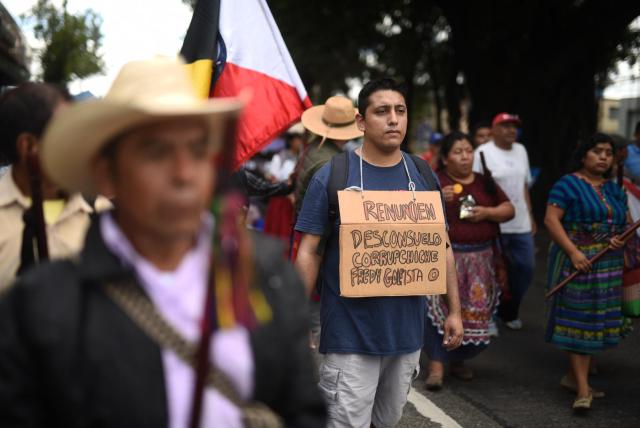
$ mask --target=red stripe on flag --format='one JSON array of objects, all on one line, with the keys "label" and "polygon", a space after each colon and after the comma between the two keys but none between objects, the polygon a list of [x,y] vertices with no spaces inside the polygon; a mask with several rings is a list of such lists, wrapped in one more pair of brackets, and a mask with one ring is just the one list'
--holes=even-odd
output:
[{"label": "red stripe on flag", "polygon": [[224,70],[214,87],[213,97],[226,97],[237,96],[244,88],[251,88],[252,96],[250,103],[246,106],[240,118],[238,129],[238,139],[235,158],[235,168],[247,160],[300,119],[301,113],[312,105],[309,99],[301,100],[295,87],[265,74],[230,63],[226,63]]}]

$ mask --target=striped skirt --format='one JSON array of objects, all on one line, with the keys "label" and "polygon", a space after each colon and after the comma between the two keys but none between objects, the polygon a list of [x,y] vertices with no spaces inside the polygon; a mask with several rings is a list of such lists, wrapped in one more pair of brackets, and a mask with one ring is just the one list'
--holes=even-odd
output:
[{"label": "striped skirt", "polygon": [[[623,322],[621,310],[621,289],[624,261],[622,249],[609,252],[593,265],[590,272],[581,274],[555,294],[547,308],[547,318],[546,339],[561,349],[582,354],[590,354],[615,346],[620,342]],[[601,235],[577,230],[566,227],[568,236],[586,257],[590,258],[608,245],[609,238],[619,231]],[[574,271],[570,258],[553,242],[549,248],[548,267],[548,290]]]}]

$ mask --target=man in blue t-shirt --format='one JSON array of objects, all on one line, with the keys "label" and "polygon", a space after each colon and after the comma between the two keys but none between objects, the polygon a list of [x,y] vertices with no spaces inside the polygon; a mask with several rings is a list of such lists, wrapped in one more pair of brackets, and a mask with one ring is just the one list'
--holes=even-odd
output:
[{"label": "man in blue t-shirt", "polygon": [[[308,290],[313,289],[319,274],[322,281],[320,351],[324,356],[320,368],[320,385],[329,406],[329,427],[392,427],[400,420],[412,379],[417,375],[420,350],[422,346],[426,303],[425,296],[350,298],[340,297],[339,270],[338,220],[329,239],[323,256],[317,255],[317,248],[329,218],[327,189],[332,165],[327,164],[314,175],[308,187],[295,229],[303,233],[296,262],[296,266]],[[415,182],[416,190],[431,190],[411,158],[399,149],[407,130],[407,109],[404,93],[391,78],[368,82],[360,92],[356,126],[364,133],[363,147],[349,153],[349,168],[346,187],[356,186],[365,190],[408,190],[409,181]],[[444,346],[451,350],[461,343],[463,333],[453,255],[447,238],[447,300],[450,313],[445,323]]]}]

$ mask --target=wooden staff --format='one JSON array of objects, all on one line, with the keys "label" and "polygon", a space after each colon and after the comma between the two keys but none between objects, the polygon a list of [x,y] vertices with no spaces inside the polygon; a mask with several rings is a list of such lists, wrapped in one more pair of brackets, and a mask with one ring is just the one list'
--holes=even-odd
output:
[{"label": "wooden staff", "polygon": [[40,263],[49,259],[48,247],[44,214],[43,209],[42,175],[37,151],[34,149],[28,152],[27,159],[29,182],[32,203],[31,207],[33,218],[34,233],[36,238],[37,248],[37,262]]},{"label": "wooden staff", "polygon": [[[581,271],[576,270],[559,283],[546,293],[545,297],[548,299],[579,275]],[[640,227],[640,219],[634,223],[618,237],[622,240],[625,241]],[[590,263],[594,263],[612,249],[610,245],[600,251],[589,260]]]}]

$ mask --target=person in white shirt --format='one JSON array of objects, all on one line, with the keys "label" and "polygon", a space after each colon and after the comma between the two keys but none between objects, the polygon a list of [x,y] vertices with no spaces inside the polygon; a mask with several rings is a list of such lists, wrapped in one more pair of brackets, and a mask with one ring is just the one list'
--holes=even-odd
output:
[{"label": "person in white shirt", "polygon": [[269,179],[276,182],[282,182],[287,181],[294,172],[301,151],[304,145],[303,134],[305,129],[296,126],[291,128],[284,136],[286,147],[281,151],[275,154],[266,167],[266,174]]},{"label": "person in white shirt", "polygon": [[519,306],[532,281],[534,266],[534,249],[533,236],[536,231],[536,225],[532,215],[529,188],[531,177],[528,157],[525,147],[520,143],[516,142],[518,126],[521,122],[518,116],[507,113],[500,113],[492,120],[492,141],[482,145],[475,150],[473,171],[482,173],[483,169],[480,154],[484,154],[486,165],[495,180],[505,192],[515,207],[515,218],[500,225],[502,247],[508,262],[508,275],[510,296],[502,301],[498,312],[500,317],[509,328],[517,330],[523,327],[519,315]]}]

